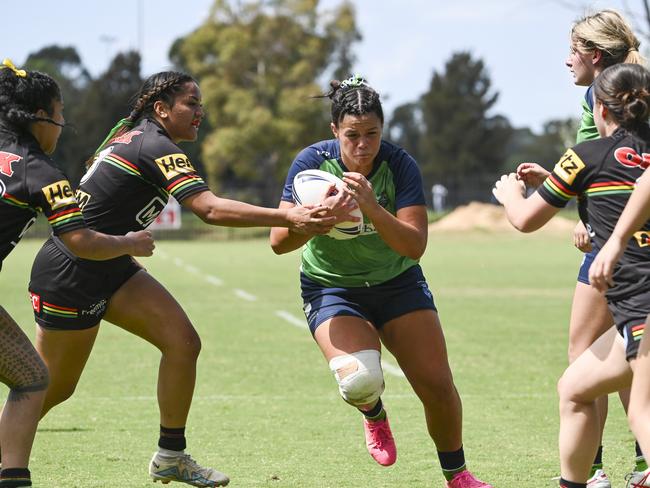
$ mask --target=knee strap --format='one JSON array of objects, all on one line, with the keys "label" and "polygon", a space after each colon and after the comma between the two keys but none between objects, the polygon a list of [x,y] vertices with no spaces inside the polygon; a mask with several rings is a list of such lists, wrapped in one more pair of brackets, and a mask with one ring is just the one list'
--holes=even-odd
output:
[{"label": "knee strap", "polygon": [[384,391],[384,380],[380,360],[380,353],[376,350],[364,350],[335,357],[330,360],[329,365],[338,383],[340,394],[346,402],[358,407],[375,403]]}]

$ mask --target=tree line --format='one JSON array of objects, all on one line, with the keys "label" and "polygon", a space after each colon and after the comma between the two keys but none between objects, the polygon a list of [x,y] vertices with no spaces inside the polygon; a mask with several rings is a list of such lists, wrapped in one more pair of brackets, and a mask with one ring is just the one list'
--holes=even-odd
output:
[{"label": "tree line", "polygon": [[[215,0],[207,20],[186,36],[176,40],[168,53],[174,68],[190,73],[201,85],[205,114],[198,141],[183,147],[213,189],[223,195],[273,207],[278,202],[287,168],[300,148],[319,140],[332,137],[329,128],[329,100],[315,97],[324,93],[323,80],[347,78],[354,70],[354,46],[362,37],[356,26],[354,5],[346,0],[327,12],[317,11],[318,0],[259,0],[244,2]],[[573,141],[576,120],[550,120],[539,135],[526,128],[514,128],[504,116],[492,112],[500,94],[492,86],[487,67],[470,52],[453,53],[442,70],[434,71],[427,92],[387,114],[384,137],[404,147],[420,164],[426,188],[437,182],[448,186],[453,205],[471,200],[488,200],[494,176],[513,169],[520,160],[552,164]],[[24,66],[52,74],[61,84],[70,129],[64,130],[54,157],[63,167],[73,183],[79,182],[87,161],[113,125],[129,113],[133,97],[143,80],[138,52],[117,53],[104,73],[91,77],[74,47],[51,45],[30,54]]]}]

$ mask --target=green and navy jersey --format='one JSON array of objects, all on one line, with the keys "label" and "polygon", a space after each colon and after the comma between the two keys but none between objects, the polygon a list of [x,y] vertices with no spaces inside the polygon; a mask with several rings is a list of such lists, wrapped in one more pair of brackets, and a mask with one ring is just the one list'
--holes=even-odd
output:
[{"label": "green and navy jersey", "polygon": [[[644,174],[645,169],[650,163],[650,129],[641,137],[619,128],[611,136],[581,143],[566,151],[549,176],[537,191],[546,202],[556,207],[564,207],[569,200],[580,193],[586,198],[586,204],[579,207],[581,220],[589,225],[596,247],[600,249],[609,238],[628,200],[637,180]],[[633,296],[642,291],[650,290],[650,220],[631,239],[614,273],[615,286],[608,291],[607,297],[616,300]]]},{"label": "green and navy jersey", "polygon": [[[370,221],[364,217],[363,230],[359,236],[349,240],[338,240],[328,236],[314,236],[304,246],[302,254],[302,271],[310,278],[326,286],[359,287],[376,285],[389,280],[415,265],[417,261],[398,254],[383,241]],[[371,172],[367,175],[379,204],[393,215],[401,208],[425,204],[421,175],[415,160],[402,148],[383,140]],[[342,178],[342,173],[348,171],[341,158],[339,140],[333,139],[311,145],[300,152],[290,167],[281,200],[295,203],[292,196],[293,180],[298,172],[309,169],[320,169]]]},{"label": "green and navy jersey", "polygon": [[191,195],[208,190],[208,186],[198,174],[183,151],[171,141],[165,130],[154,121],[145,118],[127,133],[112,141],[109,146],[102,150],[82,179],[76,194],[85,220],[90,228],[109,234],[118,235],[144,229],[152,223],[166,205],[170,195],[180,202]]},{"label": "green and navy jersey", "polygon": [[63,172],[58,168],[48,155],[43,152],[35,138],[29,134],[17,135],[0,127],[0,266],[4,259],[12,250],[35,220],[39,212],[43,212],[48,220],[54,234],[58,235],[85,227],[84,221],[70,184]]},{"label": "green and navy jersey", "polygon": [[580,143],[589,140],[595,139],[600,137],[594,120],[593,111],[594,102],[593,97],[594,86],[592,83],[587,90],[582,101],[582,112],[580,124],[577,134],[576,143]]}]

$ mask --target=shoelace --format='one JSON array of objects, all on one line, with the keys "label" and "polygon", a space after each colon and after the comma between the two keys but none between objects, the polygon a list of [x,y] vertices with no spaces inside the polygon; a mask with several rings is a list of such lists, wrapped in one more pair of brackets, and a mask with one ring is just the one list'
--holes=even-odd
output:
[{"label": "shoelace", "polygon": [[381,448],[384,441],[390,439],[390,433],[387,422],[383,421],[379,422],[368,422],[369,430],[374,433],[373,438],[374,444],[376,447]]},{"label": "shoelace", "polygon": [[648,477],[650,473],[646,473],[639,481],[638,483],[633,483],[632,480],[633,475],[634,477],[634,472],[630,472],[632,473],[628,473],[625,477],[626,482],[626,488],[645,488]]},{"label": "shoelace", "polygon": [[467,483],[466,487],[471,488],[476,487],[476,488],[484,486],[474,478],[469,472],[470,471],[465,470],[460,473],[454,477],[454,481],[458,480],[459,481],[463,481]]}]

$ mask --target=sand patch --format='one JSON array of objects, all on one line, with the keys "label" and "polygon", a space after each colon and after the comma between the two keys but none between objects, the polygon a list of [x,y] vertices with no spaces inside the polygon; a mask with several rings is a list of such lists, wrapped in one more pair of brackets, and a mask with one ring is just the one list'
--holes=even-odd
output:
[{"label": "sand patch", "polygon": [[[461,231],[480,230],[488,232],[519,232],[509,222],[505,214],[503,206],[476,202],[472,202],[467,205],[458,207],[448,215],[436,222],[429,225],[429,232],[451,231],[449,232]],[[559,216],[555,216],[541,229],[535,232],[566,233],[571,233],[576,225],[576,221]]]}]

